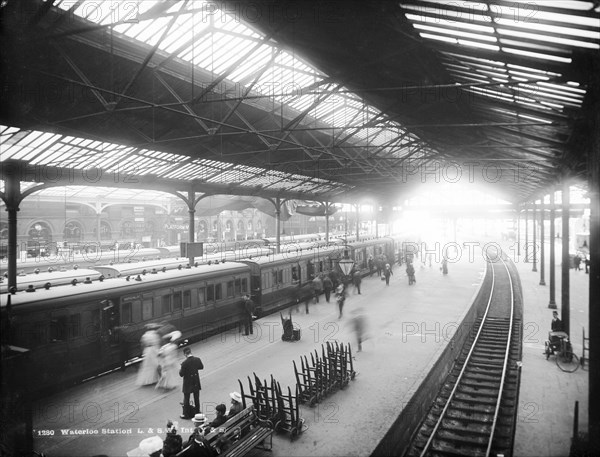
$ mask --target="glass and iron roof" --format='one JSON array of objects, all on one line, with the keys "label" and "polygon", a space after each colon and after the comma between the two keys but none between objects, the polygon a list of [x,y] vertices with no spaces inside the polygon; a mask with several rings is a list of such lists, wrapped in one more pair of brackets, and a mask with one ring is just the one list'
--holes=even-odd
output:
[{"label": "glass and iron roof", "polygon": [[[152,175],[164,178],[190,181],[199,180],[209,183],[226,184],[238,184],[244,186],[259,186],[263,189],[278,190],[290,190],[318,194],[338,190],[343,185],[316,178],[310,178],[292,173],[224,163],[206,159],[194,158],[152,150],[125,146],[116,144],[39,131],[21,130],[17,128],[0,125],[0,142],[2,146],[2,160],[21,160],[33,165],[38,165],[69,169],[93,170],[98,168],[103,174],[125,176],[139,176]],[[42,191],[45,195],[56,193],[56,190],[48,189]],[[82,192],[78,187],[73,196]],[[125,190],[125,196],[132,191]],[[94,176],[90,176],[90,181],[94,181]],[[64,195],[58,191],[60,196]]]},{"label": "glass and iron roof", "polygon": [[[450,2],[439,0],[400,3],[405,14],[421,37],[433,43],[448,43],[451,47],[441,48],[442,62],[456,83],[469,85],[464,89],[480,97],[511,103],[516,109],[504,111],[514,115],[520,106],[539,112],[540,117],[519,115],[525,119],[549,124],[554,120],[544,115],[549,114],[559,116],[567,110],[581,107],[586,91],[579,81],[571,81],[558,71],[547,70],[549,62],[568,65],[572,63],[573,54],[578,48],[600,50],[600,18],[588,16],[590,11],[598,12],[597,2],[555,0],[530,2],[501,1],[487,2]],[[506,55],[515,55],[527,61],[529,65],[517,65],[506,62]],[[478,49],[492,54],[477,53]],[[495,109],[487,107],[482,110]]]},{"label": "glass and iron roof", "polygon": [[[215,2],[201,0],[170,2],[147,0],[130,3],[128,8],[115,6],[114,0],[90,1],[58,0],[54,6],[101,25],[111,25],[116,33],[158,48],[215,75],[227,74],[227,81],[233,83],[233,88],[251,86],[252,91],[247,100],[265,99],[272,103],[280,103],[305,115],[302,125],[336,131],[356,129],[352,134],[353,142],[359,145],[384,146],[392,157],[402,157],[403,145],[416,141],[416,137],[403,130],[401,125],[382,116],[379,110],[366,104],[361,98],[343,85],[330,81],[328,76],[271,40],[262,33],[251,28],[252,6],[239,5],[239,10],[219,10]],[[392,137],[403,137],[399,144],[387,146]],[[166,38],[159,40],[165,32]],[[373,123],[374,127],[364,127]]]}]

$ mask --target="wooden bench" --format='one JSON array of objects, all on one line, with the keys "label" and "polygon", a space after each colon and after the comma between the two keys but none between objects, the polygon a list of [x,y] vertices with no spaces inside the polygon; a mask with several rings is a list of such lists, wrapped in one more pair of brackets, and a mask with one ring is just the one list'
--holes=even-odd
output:
[{"label": "wooden bench", "polygon": [[[242,456],[246,454],[255,447],[259,447],[270,451],[272,448],[272,436],[274,429],[272,422],[258,418],[254,405],[250,405],[235,416],[227,421],[220,427],[210,432],[205,438],[214,448],[220,448],[222,443],[228,443],[225,449],[220,452],[220,455],[229,457]],[[218,433],[220,428],[225,430],[223,434]],[[268,445],[265,444],[268,438]]]}]

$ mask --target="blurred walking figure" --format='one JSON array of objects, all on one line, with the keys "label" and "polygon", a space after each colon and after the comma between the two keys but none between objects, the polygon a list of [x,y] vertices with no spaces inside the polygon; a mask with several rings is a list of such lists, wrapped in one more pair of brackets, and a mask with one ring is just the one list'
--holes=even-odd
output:
[{"label": "blurred walking figure", "polygon": [[413,265],[411,264],[413,263],[409,263],[407,264],[406,273],[407,274],[409,281],[409,285],[416,283],[415,274],[415,270]]},{"label": "blurred walking figure", "polygon": [[158,354],[161,373],[156,388],[163,388],[169,390],[175,388],[179,381],[179,370],[177,356],[178,345],[174,342],[182,336],[181,331],[175,331],[168,334],[163,337],[170,339],[167,343],[161,347]]},{"label": "blurred walking figure", "polygon": [[332,291],[334,287],[333,283],[331,279],[328,275],[325,275],[324,279],[323,280],[323,285],[325,296],[326,302],[329,303],[330,301],[331,291]]},{"label": "blurred walking figure", "polygon": [[143,360],[137,375],[136,384],[140,386],[155,384],[159,378],[159,361],[158,354],[160,346],[160,336],[156,329],[160,326],[157,324],[149,324],[146,326],[147,330],[141,337],[141,345],[143,349]]},{"label": "blurred walking figure", "polygon": [[341,319],[343,314],[343,308],[345,303],[346,295],[346,289],[345,284],[342,283],[337,287],[336,292],[336,300],[338,305],[339,311],[339,319]]},{"label": "blurred walking figure", "polygon": [[358,294],[361,294],[361,288],[360,288],[362,280],[362,277],[359,270],[356,270],[353,275],[354,293],[358,292]]},{"label": "blurred walking figure", "polygon": [[445,257],[442,261],[442,265],[441,268],[442,272],[444,275],[448,274],[448,263],[446,258]]},{"label": "blurred walking figure", "polygon": [[366,318],[363,308],[358,308],[352,311],[351,325],[352,325],[356,336],[358,349],[357,352],[362,352],[362,343],[366,338]]},{"label": "blurred walking figure", "polygon": [[386,285],[389,286],[389,284],[390,276],[394,274],[393,273],[390,264],[386,264],[385,266],[384,273]]}]

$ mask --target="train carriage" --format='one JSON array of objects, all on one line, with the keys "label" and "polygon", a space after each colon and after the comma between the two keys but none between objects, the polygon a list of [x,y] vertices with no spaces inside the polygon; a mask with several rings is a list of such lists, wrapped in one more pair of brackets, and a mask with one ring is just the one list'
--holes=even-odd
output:
[{"label": "train carriage", "polygon": [[[189,259],[181,256],[176,258],[171,258],[125,263],[94,266],[94,269],[103,274],[105,278],[122,277],[141,274],[150,274],[168,270],[188,268],[189,264]],[[249,247],[235,251],[226,251],[209,254],[205,253],[202,257],[195,257],[194,262],[194,266],[212,263],[229,262],[237,261],[248,258],[268,257],[273,252],[269,249],[263,248],[254,248]]]},{"label": "train carriage", "polygon": [[[49,271],[50,269],[55,270],[63,268],[72,268],[76,265],[80,267],[90,268],[96,264],[121,263],[140,260],[158,259],[164,256],[159,249],[147,248],[135,248],[133,249],[121,249],[105,251],[93,251],[86,253],[61,252],[42,257],[30,257],[24,256],[17,259],[17,271],[25,273],[34,273],[35,270]],[[0,273],[3,274],[8,271],[8,258],[0,259]]]},{"label": "train carriage", "polygon": [[247,265],[230,262],[162,272],[156,274],[127,278],[115,278],[101,282],[37,290],[33,293],[22,292],[1,295],[3,335],[3,344],[28,349],[27,366],[35,367],[35,384],[29,387],[35,390],[75,381],[121,366],[128,360],[141,355],[139,341],[145,325],[152,322],[169,324],[180,330],[185,338],[197,339],[239,324],[242,312],[241,296],[250,291],[250,269]]},{"label": "train carriage", "polygon": [[[99,279],[101,275],[100,271],[82,268],[67,270],[57,270],[50,272],[36,272],[28,274],[21,274],[16,277],[17,282],[16,286],[17,290],[28,290],[46,288],[75,283],[75,284],[87,281],[95,281]],[[8,285],[5,278],[0,278],[0,294],[7,293]]]},{"label": "train carriage", "polygon": [[310,282],[314,276],[322,273],[326,274],[335,269],[337,265],[336,261],[340,258],[341,246],[331,246],[333,247],[318,248],[306,250],[294,250],[259,259],[242,261],[251,267],[251,279],[252,297],[259,315],[268,314],[291,304],[298,295],[298,291]]}]

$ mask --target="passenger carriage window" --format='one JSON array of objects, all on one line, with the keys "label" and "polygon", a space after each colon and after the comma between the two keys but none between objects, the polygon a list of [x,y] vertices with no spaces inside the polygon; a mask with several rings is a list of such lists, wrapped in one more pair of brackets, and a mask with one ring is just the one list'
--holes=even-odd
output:
[{"label": "passenger carriage window", "polygon": [[201,306],[205,304],[206,302],[206,288],[202,287],[198,289],[198,305]]},{"label": "passenger carriage window", "polygon": [[283,270],[279,270],[278,272],[277,270],[277,282],[280,284],[284,283],[283,282]]},{"label": "passenger carriage window", "polygon": [[170,295],[166,295],[161,297],[161,315],[170,314],[171,310],[170,303],[171,305],[171,299]]},{"label": "passenger carriage window", "polygon": [[242,293],[242,284],[241,279],[237,278],[239,279],[235,279],[235,292],[234,290],[235,295],[233,296],[240,296]]},{"label": "passenger carriage window", "polygon": [[277,278],[277,270],[273,270],[272,273],[272,284],[275,285],[278,283]]},{"label": "passenger carriage window", "polygon": [[81,336],[81,314],[77,313],[78,314],[70,314],[69,319],[68,338],[73,338]]},{"label": "passenger carriage window", "polygon": [[206,289],[206,299],[209,303],[210,302],[215,300],[215,286],[211,284],[212,285],[208,285]]},{"label": "passenger carriage window", "polygon": [[215,300],[219,300],[223,298],[222,289],[222,284],[215,284]]},{"label": "passenger carriage window", "polygon": [[50,322],[50,341],[62,341],[66,340],[67,330],[67,316],[60,316],[53,318]]},{"label": "passenger carriage window", "polygon": [[191,308],[191,291],[189,290],[187,290],[183,292],[183,307],[184,309],[188,309]]},{"label": "passenger carriage window", "polygon": [[182,307],[182,292],[175,292],[173,295],[173,311],[181,311]]},{"label": "passenger carriage window", "polygon": [[33,330],[32,340],[33,346],[41,345],[42,344],[46,344],[48,340],[48,326],[46,322],[36,322],[34,326],[34,332]]},{"label": "passenger carriage window", "polygon": [[230,298],[234,296],[234,281],[228,281],[226,284],[226,294],[227,298]]},{"label": "passenger carriage window", "polygon": [[241,281],[241,293],[247,293],[248,291],[248,282],[247,278],[242,278]]},{"label": "passenger carriage window", "polygon": [[129,324],[133,322],[132,315],[132,307],[130,302],[126,302],[128,303],[123,303],[121,307],[121,323],[122,325],[127,324]]},{"label": "passenger carriage window", "polygon": [[293,266],[291,271],[292,277],[292,281],[297,282],[295,281],[299,281],[298,267],[297,266]]},{"label": "passenger carriage window", "polygon": [[324,271],[324,263],[323,261],[319,261],[319,265],[318,270],[320,273]]},{"label": "passenger carriage window", "polygon": [[142,302],[142,320],[148,320],[153,318],[153,299],[151,298],[144,298]]}]

